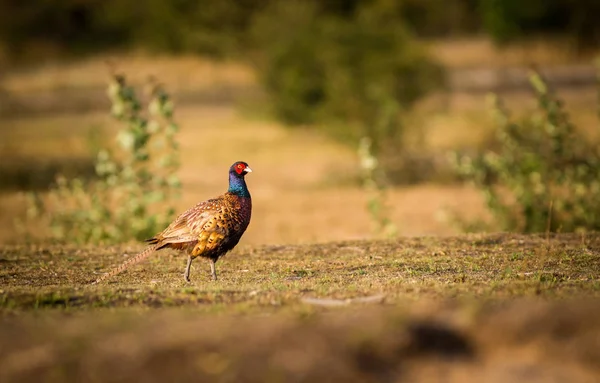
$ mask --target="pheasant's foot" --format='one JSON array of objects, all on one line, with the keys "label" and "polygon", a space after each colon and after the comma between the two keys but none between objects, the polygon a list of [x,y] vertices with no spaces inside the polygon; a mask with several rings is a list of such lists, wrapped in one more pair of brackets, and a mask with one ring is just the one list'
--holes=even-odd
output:
[{"label": "pheasant's foot", "polygon": [[213,281],[215,281],[217,280],[216,265],[216,261],[212,259],[210,260],[211,272],[211,276]]},{"label": "pheasant's foot", "polygon": [[184,274],[184,278],[187,283],[191,282],[190,278],[190,274],[192,261],[192,257],[190,256],[188,259],[187,265]]}]

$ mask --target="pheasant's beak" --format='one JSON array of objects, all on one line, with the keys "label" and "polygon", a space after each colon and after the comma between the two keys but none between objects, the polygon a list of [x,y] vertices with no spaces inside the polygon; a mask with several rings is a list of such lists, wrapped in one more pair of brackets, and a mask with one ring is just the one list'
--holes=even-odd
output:
[{"label": "pheasant's beak", "polygon": [[244,169],[244,173],[251,173],[252,171],[253,170],[249,167],[247,167]]}]

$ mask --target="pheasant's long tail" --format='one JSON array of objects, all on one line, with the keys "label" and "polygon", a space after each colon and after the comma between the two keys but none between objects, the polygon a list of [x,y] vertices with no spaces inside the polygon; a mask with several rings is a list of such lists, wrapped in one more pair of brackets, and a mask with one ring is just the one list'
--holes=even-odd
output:
[{"label": "pheasant's long tail", "polygon": [[95,281],[91,284],[97,284],[122,272],[129,267],[136,264],[140,262],[152,254],[157,249],[157,245],[151,245],[141,252],[132,258],[127,260],[122,264],[116,268],[105,274],[100,277]]}]

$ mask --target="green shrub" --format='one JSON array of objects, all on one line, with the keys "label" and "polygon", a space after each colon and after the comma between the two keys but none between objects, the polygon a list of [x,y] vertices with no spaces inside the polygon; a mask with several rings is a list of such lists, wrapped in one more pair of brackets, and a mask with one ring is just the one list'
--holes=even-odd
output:
[{"label": "green shrub", "polygon": [[321,58],[316,54],[322,45],[318,11],[315,5],[309,2],[290,1],[286,3],[281,2],[271,6],[268,10],[259,14],[254,23],[253,39],[257,49],[263,53],[254,57],[258,76],[265,89],[270,93],[276,116],[285,122],[292,125],[315,122],[317,110],[324,101],[324,90],[325,74]]},{"label": "green shrub", "polygon": [[289,125],[313,124],[329,134],[354,146],[364,137],[371,139],[373,154],[379,158],[389,147],[393,151],[401,150],[403,136],[402,111],[443,83],[443,74],[440,66],[432,61],[413,38],[393,11],[389,2],[381,1],[362,3],[347,15],[329,14],[312,2],[289,1],[277,3],[262,13],[254,22],[254,40],[260,55],[255,61],[260,78],[269,95],[276,115]]},{"label": "green shrub", "polygon": [[577,134],[560,100],[554,96],[539,73],[532,73],[530,80],[539,104],[538,112],[516,122],[512,120],[497,96],[493,97],[493,109],[498,125],[497,131],[498,151],[488,151],[477,157],[463,156],[456,161],[458,171],[478,187],[484,194],[488,207],[503,230],[529,232],[595,230],[600,229],[600,152],[597,146],[588,144],[585,139]]},{"label": "green shrub", "polygon": [[[8,54],[16,57],[27,56],[33,61],[41,57],[47,59],[49,49],[39,49],[40,46],[50,46],[64,55],[101,52],[107,49],[135,47],[170,52],[192,52],[220,57],[227,56],[246,57],[250,51],[247,37],[255,16],[267,8],[269,14],[274,7],[295,9],[297,1],[265,0],[179,0],[175,1],[149,0],[142,4],[134,0],[81,1],[75,0],[30,1],[0,0],[0,44],[6,48]],[[349,20],[364,8],[380,9],[393,24],[403,24],[420,36],[444,38],[486,33],[498,41],[506,42],[526,37],[532,34],[548,34],[571,37],[577,46],[595,48],[600,34],[600,25],[592,15],[600,13],[600,1],[548,0],[404,0],[400,1],[380,0],[354,0],[336,1],[302,0],[304,4],[318,9],[317,18],[332,16]],[[281,28],[285,33],[295,33],[285,28],[288,19],[282,19]]]},{"label": "green shrub", "polygon": [[44,199],[38,193],[31,193],[28,218],[33,221],[40,221],[50,227],[54,240],[83,243],[118,242],[147,239],[166,226],[174,217],[175,210],[172,204],[179,195],[180,182],[176,172],[179,166],[178,147],[175,138],[178,128],[173,119],[173,104],[168,95],[160,86],[155,86],[145,112],[133,88],[127,84],[123,76],[115,76],[109,87],[108,94],[112,103],[112,115],[123,125],[117,136],[119,151],[115,152],[105,149],[99,151],[95,166],[97,181],[87,184],[81,178],[69,179],[59,177],[54,188],[50,190],[48,198]]}]

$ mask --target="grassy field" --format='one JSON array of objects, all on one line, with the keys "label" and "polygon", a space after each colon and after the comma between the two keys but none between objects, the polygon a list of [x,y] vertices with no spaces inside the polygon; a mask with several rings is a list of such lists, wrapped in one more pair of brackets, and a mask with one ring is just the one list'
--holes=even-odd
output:
[{"label": "grassy field", "polygon": [[213,311],[264,310],[271,306],[291,305],[303,295],[344,299],[375,294],[385,294],[388,301],[394,302],[401,298],[501,298],[515,296],[567,297],[575,293],[600,293],[600,236],[562,235],[550,238],[499,234],[486,236],[479,235],[443,238],[423,237],[374,242],[366,241],[337,242],[307,245],[241,246],[219,262],[220,280],[214,284],[208,277],[208,262],[200,260],[193,264],[193,284],[186,284],[181,277],[186,258],[176,252],[160,251],[145,266],[138,266],[102,286],[86,286],[101,274],[143,248],[138,245],[106,247],[46,246],[4,246],[1,251],[4,265],[1,276],[4,295],[2,307],[7,310],[36,309],[57,307],[71,309],[97,307],[164,306],[188,304]]},{"label": "grassy field", "polygon": [[143,248],[138,245],[107,247],[42,246],[4,246],[0,248],[1,319],[0,378],[4,381],[125,381],[135,378],[150,381],[179,378],[216,379],[220,381],[305,381],[316,379],[363,381],[414,379],[430,381],[591,381],[600,371],[600,325],[596,318],[600,312],[600,235],[527,236],[499,234],[439,238],[435,237],[405,238],[388,241],[354,241],[290,246],[241,246],[217,263],[220,281],[210,282],[207,263],[200,260],[193,264],[192,283],[184,283],[182,276],[185,259],[181,254],[164,251],[97,287],[88,284],[101,274]]}]

